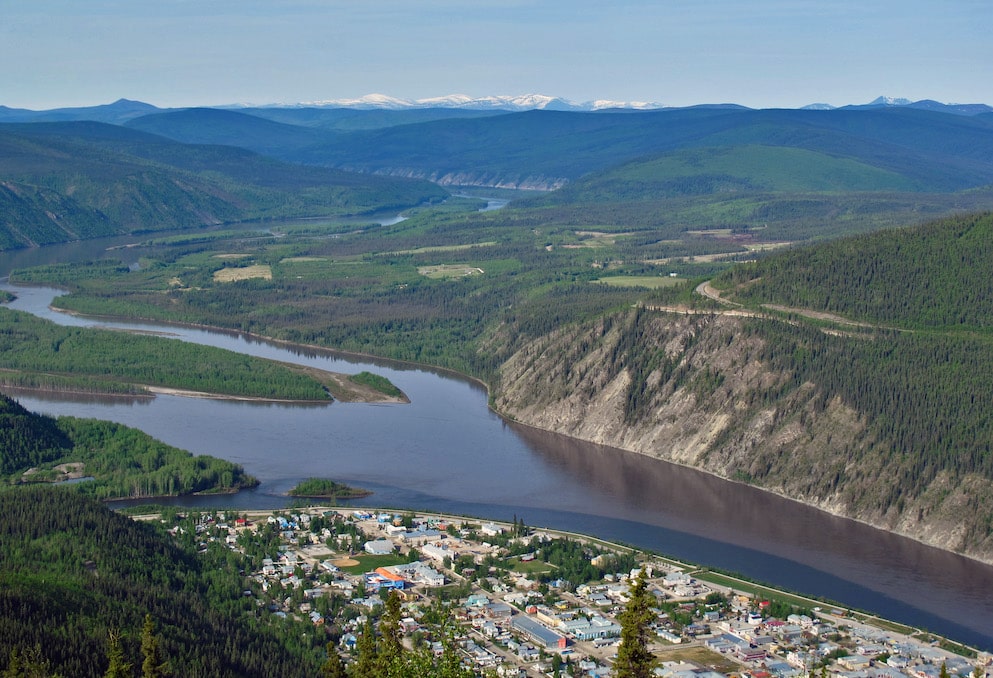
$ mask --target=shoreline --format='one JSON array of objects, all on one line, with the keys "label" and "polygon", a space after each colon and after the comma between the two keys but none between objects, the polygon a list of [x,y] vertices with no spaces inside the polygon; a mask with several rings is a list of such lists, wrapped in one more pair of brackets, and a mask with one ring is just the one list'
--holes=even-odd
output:
[{"label": "shoreline", "polygon": [[[360,352],[339,350],[318,345],[278,339],[255,333],[204,324],[157,320],[150,318],[132,318],[117,316],[83,314],[50,306],[54,311],[82,316],[121,322],[145,322],[171,326],[189,328],[238,336],[246,336],[284,347],[296,347],[333,355],[358,358],[410,366],[426,368],[441,374],[447,374],[481,386],[487,393],[487,408],[501,418],[504,422],[592,444],[604,444],[584,438],[564,433],[554,429],[534,425],[506,414],[493,406],[490,385],[481,379],[455,370],[423,363],[398,360]],[[852,521],[874,529],[908,539],[924,546],[968,559],[986,566],[993,567],[993,560],[939,546],[898,530],[889,529],[865,520],[826,507],[819,504],[797,498],[773,489],[729,478],[705,468],[667,459],[636,450],[614,445],[605,446],[643,456],[648,458],[701,472],[728,482],[744,485],[814,509],[834,517]]]},{"label": "shoreline", "polygon": [[[811,605],[820,614],[830,618],[850,620],[887,632],[913,637],[923,634],[973,653],[977,656],[988,655],[990,652],[923,628],[913,626],[829,599],[819,598],[777,587],[766,582],[744,578],[740,573],[724,571],[643,548],[632,546],[583,533],[535,525],[528,525],[532,532],[584,542],[596,543],[617,551],[625,551],[645,556],[681,569],[695,577],[731,592],[752,597],[763,594],[757,590],[773,595],[800,600]],[[334,512],[350,514],[360,511],[371,513],[396,513],[407,509],[385,506],[359,508],[320,504],[305,507],[267,510],[263,509],[212,509],[216,512],[239,515],[254,520],[286,511]],[[413,512],[416,516],[452,521],[483,521],[493,523],[507,530],[511,529],[511,523],[477,516],[417,510]],[[158,518],[157,514],[129,515],[133,520],[147,520]],[[956,654],[962,654],[945,647],[946,651]],[[721,580],[731,580],[730,586]]]},{"label": "shoreline", "polygon": [[919,544],[942,552],[969,559],[985,566],[993,567],[993,557],[989,560],[967,553],[941,547],[901,531],[885,528],[871,522],[829,509],[816,503],[801,500],[771,488],[753,484],[727,477],[702,467],[660,457],[636,450],[603,443],[563,433],[556,430],[533,425],[518,419],[507,416],[490,406],[490,409],[508,423],[538,431],[562,436],[590,444],[601,445],[661,462],[700,472],[722,480],[769,493],[783,499],[817,510],[833,517],[852,521],[873,529],[913,541]]}]

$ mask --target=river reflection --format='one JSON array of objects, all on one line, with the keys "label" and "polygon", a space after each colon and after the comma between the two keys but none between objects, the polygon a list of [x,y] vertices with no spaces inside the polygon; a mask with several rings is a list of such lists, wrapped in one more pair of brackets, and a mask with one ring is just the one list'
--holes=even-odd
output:
[{"label": "river reflection", "polygon": [[[487,409],[486,392],[477,384],[420,368],[381,361],[363,361],[321,350],[276,345],[238,334],[113,322],[113,327],[152,327],[184,339],[344,373],[372,369],[392,380],[411,397],[411,405],[334,404],[304,407],[279,404],[198,400],[173,396],[126,400],[75,396],[71,398],[19,393],[20,402],[33,411],[108,419],[140,428],[172,445],[238,462],[263,482],[259,489],[232,497],[184,499],[177,503],[265,509],[287,504],[280,495],[305,476],[325,476],[374,490],[375,494],[361,503],[469,514],[507,520],[516,514],[535,524],[589,533],[735,571],[798,591],[831,598],[993,650],[993,568],[741,485],[649,458],[504,422]],[[19,298],[12,306],[68,324],[106,324],[93,319],[71,317],[47,310],[54,291],[16,288]]]}]

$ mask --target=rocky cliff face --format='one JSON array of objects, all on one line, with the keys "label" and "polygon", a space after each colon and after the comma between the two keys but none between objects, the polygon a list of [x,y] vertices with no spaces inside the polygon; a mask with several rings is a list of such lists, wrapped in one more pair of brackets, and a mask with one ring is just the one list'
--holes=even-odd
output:
[{"label": "rocky cliff face", "polygon": [[494,390],[494,407],[504,415],[532,426],[690,466],[733,480],[748,482],[799,501],[993,563],[993,482],[983,477],[956,478],[943,472],[918,496],[905,496],[894,485],[899,478],[886,472],[894,451],[875,441],[863,417],[836,394],[826,393],[817,383],[798,383],[791,372],[774,368],[762,357],[766,347],[761,332],[745,331],[746,319],[717,314],[689,315],[636,311],[559,331],[522,347],[502,367],[499,385]]}]

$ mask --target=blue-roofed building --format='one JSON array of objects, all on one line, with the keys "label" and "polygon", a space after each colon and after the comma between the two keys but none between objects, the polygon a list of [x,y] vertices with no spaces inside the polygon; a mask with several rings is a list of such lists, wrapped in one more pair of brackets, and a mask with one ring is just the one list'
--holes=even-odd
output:
[{"label": "blue-roofed building", "polygon": [[553,630],[545,626],[533,618],[526,615],[519,615],[511,618],[511,626],[535,642],[540,644],[547,648],[557,648],[561,649],[568,646],[568,639],[564,636]]}]

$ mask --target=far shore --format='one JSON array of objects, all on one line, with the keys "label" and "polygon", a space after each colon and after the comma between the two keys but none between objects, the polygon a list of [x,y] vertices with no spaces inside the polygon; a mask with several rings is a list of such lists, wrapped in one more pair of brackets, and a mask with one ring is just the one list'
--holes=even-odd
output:
[{"label": "far shore", "polygon": [[[490,395],[490,385],[481,379],[450,369],[427,364],[395,360],[370,354],[334,349],[317,345],[278,339],[259,334],[203,324],[173,322],[147,318],[129,318],[117,316],[87,316],[122,321],[149,322],[180,327],[185,327],[252,337],[281,346],[305,348],[334,355],[349,356],[362,359],[383,360],[400,364],[424,367],[440,373],[452,375],[478,384]],[[756,485],[749,486],[810,507],[828,514],[856,522],[915,541],[922,544],[964,557],[986,565],[993,565],[993,559],[982,555],[956,551],[931,542],[920,536],[889,528],[851,515],[836,508],[819,504],[780,492],[773,488]],[[508,423],[596,444],[596,441],[549,427],[536,425],[509,415],[495,408],[491,400],[488,408]],[[619,449],[657,459],[662,462],[685,467],[720,478],[728,482],[739,483],[743,482],[721,474],[711,469],[653,455],[645,451],[617,445]],[[72,313],[56,307],[50,306],[54,311]],[[676,309],[658,309],[679,313]],[[703,295],[702,284],[697,290]]]}]

